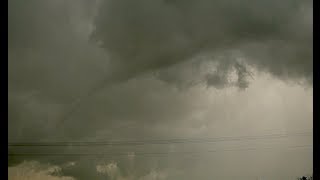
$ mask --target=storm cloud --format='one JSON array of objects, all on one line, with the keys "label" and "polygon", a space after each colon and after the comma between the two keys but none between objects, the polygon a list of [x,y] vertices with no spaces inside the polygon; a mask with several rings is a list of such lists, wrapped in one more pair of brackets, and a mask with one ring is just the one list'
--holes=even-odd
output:
[{"label": "storm cloud", "polygon": [[131,1],[124,0],[120,1],[107,0],[102,2],[94,22],[94,29],[92,36],[111,56],[111,61],[133,75],[137,73],[168,67],[191,59],[204,53],[217,54],[223,53],[228,57],[221,58],[213,57],[208,59],[229,67],[234,64],[228,61],[235,61],[239,58],[244,59],[247,64],[268,72],[282,79],[299,78],[312,82],[312,1],[296,1],[292,0],[286,1],[221,1],[217,0],[213,1],[206,0],[194,1],[164,1],[160,0],[150,1],[145,0]]},{"label": "storm cloud", "polygon": [[[305,131],[312,131],[313,43],[313,5],[311,0],[265,0],[261,1],[237,0],[228,1],[218,0],[89,0],[28,0],[10,0],[8,8],[8,106],[9,142],[23,142],[136,140],[186,138],[254,136],[261,134],[286,133]],[[164,179],[255,179],[259,176],[274,179],[289,179],[312,172],[312,149],[294,148],[288,151],[287,146],[312,145],[312,136],[283,139],[195,144],[178,144],[131,146],[81,147],[72,146],[60,147],[8,147],[9,153],[88,153],[107,154],[103,156],[9,156],[8,170],[13,180],[22,171],[38,177],[57,179],[137,179],[145,180]],[[187,155],[170,153],[188,151],[203,152],[216,149],[222,152]],[[139,153],[164,152],[169,154],[159,157],[140,155]],[[238,151],[240,148],[262,148],[256,151]],[[52,166],[46,163],[57,164],[54,174],[48,171]],[[123,153],[129,156],[106,156],[114,153]],[[223,151],[226,149],[236,150],[232,152]],[[274,147],[270,151],[263,148]]]}]

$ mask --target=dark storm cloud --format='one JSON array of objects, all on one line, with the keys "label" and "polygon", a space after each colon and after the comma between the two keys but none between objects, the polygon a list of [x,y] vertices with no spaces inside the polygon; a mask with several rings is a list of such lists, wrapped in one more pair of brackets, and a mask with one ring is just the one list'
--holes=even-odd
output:
[{"label": "dark storm cloud", "polygon": [[[56,1],[52,2],[33,0],[27,3],[17,0],[11,0],[9,4],[9,60],[9,70],[10,88],[18,89],[22,86],[46,89],[56,95],[61,97],[68,91],[76,97],[75,90],[79,90],[84,94],[101,81],[105,84],[126,80],[144,73],[156,70],[164,71],[159,78],[172,84],[186,84],[191,87],[194,83],[188,82],[189,77],[184,78],[185,73],[179,73],[185,68],[178,65],[189,61],[199,55],[216,54],[226,53],[225,58],[207,57],[206,61],[213,61],[227,69],[234,69],[238,57],[231,54],[235,51],[245,59],[243,63],[268,72],[282,79],[305,79],[312,84],[312,2],[288,0],[284,1],[234,1],[230,2],[201,0],[197,1],[148,1],[144,0],[132,1],[115,1],[111,0],[97,1]],[[201,82],[205,82],[209,85],[222,87],[229,86],[227,79],[230,73],[220,71],[204,75],[198,70],[191,75],[199,76]],[[89,37],[104,48],[104,52],[93,44],[88,43]],[[241,87],[247,87],[242,82],[232,84]],[[65,89],[59,94],[58,86]],[[17,70],[22,74],[16,75]],[[219,80],[216,84],[213,79]],[[55,72],[49,69],[57,69]]]},{"label": "dark storm cloud", "polygon": [[[222,1],[218,0],[212,1],[207,0],[193,1],[164,1],[160,0],[150,1],[146,0],[130,1],[104,0],[101,4],[95,22],[95,29],[92,36],[112,56],[111,61],[122,68],[128,73],[134,74],[170,66],[190,59],[194,56],[206,52],[214,53],[231,50],[239,50],[246,60],[248,64],[284,79],[291,78],[302,78],[312,83],[312,1],[297,1],[293,0],[279,1],[274,0],[268,1]],[[222,64],[226,61],[222,59],[218,62]]]},{"label": "dark storm cloud", "polygon": [[[312,84],[312,2],[288,0],[251,1],[247,0],[238,1],[180,0],[171,1],[149,0],[108,0],[104,1],[66,0],[9,0],[8,74],[9,78],[8,112],[9,116],[9,141],[40,141],[58,140],[63,141],[108,139],[106,140],[185,137],[240,134],[247,130],[250,123],[258,132],[266,127],[272,128],[276,126],[282,128],[291,127],[310,127],[308,123],[299,124],[299,119],[313,119],[308,104],[311,100],[302,92],[287,93],[292,89],[286,89],[280,92],[291,100],[285,111],[276,93],[268,89],[268,84],[278,84],[274,82],[265,81],[248,90],[249,94],[230,94],[223,98],[220,91],[198,90],[197,86],[207,85],[226,90],[233,85],[242,88],[250,87],[251,69],[269,73],[278,78],[293,81],[305,79]],[[195,177],[203,177],[200,163],[208,157],[200,158],[198,164],[186,163],[177,157],[169,157],[164,159],[146,158],[137,159],[135,166],[140,178],[144,176],[149,177],[150,168],[165,169],[169,167],[174,171],[179,166],[184,173],[196,169]],[[72,160],[78,162],[73,170],[62,170],[79,179],[100,179],[95,169],[97,163],[95,159],[82,157],[10,157],[9,161],[18,163],[23,159],[35,159],[45,163],[49,161],[59,165]],[[146,147],[100,148],[92,148],[94,152],[168,151],[169,147]],[[61,126],[57,128],[63,116],[70,111],[70,104],[92,90],[96,85],[108,87],[99,89],[94,96],[84,98],[67,121]],[[10,152],[50,152],[54,153],[73,152],[75,147],[63,147],[58,149],[40,148],[9,149]],[[114,157],[122,171],[127,168],[129,163]],[[182,88],[189,87],[188,91],[178,91],[167,84]],[[287,119],[293,120],[286,125],[280,124]],[[188,173],[176,176],[187,179]],[[280,112],[274,113],[270,104]],[[208,162],[205,166],[212,167],[212,163]],[[213,171],[208,168],[204,174]],[[110,163],[110,159],[106,159],[106,163]]]},{"label": "dark storm cloud", "polygon": [[9,2],[9,22],[8,26],[9,36],[9,47],[8,51],[9,65],[9,89],[16,91],[41,91],[36,95],[40,97],[42,92],[46,96],[50,94],[52,98],[65,99],[71,98],[72,94],[76,97],[81,93],[88,91],[98,78],[104,75],[107,68],[107,59],[103,52],[96,48],[91,46],[88,42],[88,38],[90,31],[90,26],[89,22],[91,12],[89,6],[86,10],[83,5],[91,4],[84,1],[79,1],[73,4],[69,1],[50,1],[34,0],[26,2],[17,0],[13,0]]},{"label": "dark storm cloud", "polygon": [[[238,77],[236,82],[230,84],[243,88],[248,86],[248,76],[246,64],[264,70],[284,79],[299,78],[305,78],[312,82],[312,3],[308,1],[234,1],[230,2],[220,1],[148,1],[144,0],[132,1],[102,1],[100,5],[95,1],[56,1],[32,0],[27,2],[20,0],[10,0],[9,5],[9,39],[8,43],[9,63],[9,107],[10,123],[17,124],[26,121],[31,121],[29,125],[21,126],[18,133],[14,126],[10,126],[12,134],[11,138],[24,137],[23,133],[32,132],[30,137],[37,138],[39,134],[55,134],[54,129],[51,125],[57,122],[65,112],[69,110],[69,105],[73,100],[89,91],[103,80],[108,83],[128,79],[152,70],[157,71],[155,77],[170,83],[189,87],[204,82],[211,86],[221,88],[230,86],[229,75],[234,69]],[[141,94],[141,89],[117,94],[127,98],[128,104],[123,107],[116,97],[110,99],[106,115],[120,120],[125,113],[142,112],[152,95],[144,100]],[[216,62],[215,71],[202,72],[201,65],[205,61]],[[88,42],[90,36],[105,49],[98,49],[93,42]],[[198,61],[191,58],[204,55],[205,60]],[[244,60],[239,67],[238,55]],[[32,128],[33,124],[37,124],[43,128]],[[83,115],[83,119],[89,118],[91,115]],[[155,86],[147,83],[144,87]],[[170,111],[164,107],[164,112]],[[222,57],[215,56],[223,53]],[[236,53],[232,51],[241,51]]]}]

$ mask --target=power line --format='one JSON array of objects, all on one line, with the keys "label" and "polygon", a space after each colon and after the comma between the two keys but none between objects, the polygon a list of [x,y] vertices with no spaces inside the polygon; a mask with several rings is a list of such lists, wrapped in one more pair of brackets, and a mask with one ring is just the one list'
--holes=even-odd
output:
[{"label": "power line", "polygon": [[[212,153],[219,152],[240,151],[253,151],[258,150],[275,149],[275,147],[267,147],[259,148],[253,147],[253,148],[233,149],[225,149],[217,150],[219,149],[214,150],[202,151],[185,151],[179,152],[175,151],[171,152],[138,152],[133,154],[136,156],[155,156],[160,155],[160,156],[173,154],[177,155],[186,154],[191,154]],[[128,153],[9,153],[8,156],[104,156],[102,157],[109,156],[128,156]],[[292,146],[284,147],[289,149],[298,148],[311,148],[314,146],[310,145],[295,145],[297,146]]]},{"label": "power line", "polygon": [[82,142],[78,141],[70,142],[24,142],[8,143],[8,146],[13,147],[17,147],[22,146],[20,147],[53,146],[104,146],[131,145],[139,145],[162,144],[170,144],[193,143],[210,143],[228,141],[236,141],[251,140],[268,139],[272,139],[285,138],[291,136],[310,136],[313,134],[309,132],[301,132],[299,133],[278,134],[274,134],[255,136],[251,136],[229,137],[206,138],[188,138],[172,139],[168,139],[140,140],[134,140],[130,141],[126,140],[120,141],[90,141]]}]

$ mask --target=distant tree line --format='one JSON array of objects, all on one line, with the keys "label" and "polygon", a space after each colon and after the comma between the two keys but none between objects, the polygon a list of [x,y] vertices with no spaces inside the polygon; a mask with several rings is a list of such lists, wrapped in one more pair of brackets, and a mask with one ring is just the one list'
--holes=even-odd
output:
[{"label": "distant tree line", "polygon": [[313,180],[313,176],[301,176],[303,177],[299,177],[298,180]]}]

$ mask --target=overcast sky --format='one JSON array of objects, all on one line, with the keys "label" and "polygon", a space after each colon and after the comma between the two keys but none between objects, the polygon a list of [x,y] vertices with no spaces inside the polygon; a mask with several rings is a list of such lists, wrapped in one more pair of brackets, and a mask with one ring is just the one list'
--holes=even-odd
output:
[{"label": "overcast sky", "polygon": [[[312,146],[313,112],[313,5],[311,0],[262,0],[258,1],[244,0],[90,0],[9,0],[8,13],[8,70],[9,142],[106,141],[138,141],[230,137],[253,137],[236,141],[229,141],[190,143],[173,143],[92,147],[63,146],[59,147],[8,147],[10,154],[29,153],[66,153],[70,154],[81,153],[104,154],[106,156],[10,156],[8,165],[9,179],[22,180],[27,179],[70,180],[74,179],[149,180],[207,180],[218,179],[225,180],[244,179],[290,180],[299,176],[312,174],[313,163]],[[285,137],[268,138],[264,135],[285,134]],[[165,153],[160,156],[146,155],[146,153]],[[114,152],[122,155],[113,156]],[[253,139],[260,136],[265,138]]]}]

